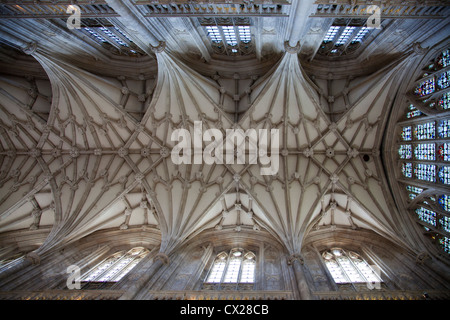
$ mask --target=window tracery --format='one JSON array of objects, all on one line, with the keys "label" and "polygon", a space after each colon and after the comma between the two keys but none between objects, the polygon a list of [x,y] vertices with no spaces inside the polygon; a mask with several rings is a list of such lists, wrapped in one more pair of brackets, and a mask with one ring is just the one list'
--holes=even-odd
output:
[{"label": "window tracery", "polygon": [[228,252],[222,252],[217,255],[209,272],[204,283],[211,284],[250,284],[254,283],[255,279],[256,257],[254,253],[240,248],[234,248]]},{"label": "window tracery", "polygon": [[[415,201],[410,209],[420,225],[424,228],[425,234],[441,247],[445,252],[449,253],[450,218],[449,211],[449,199],[448,186],[450,182],[450,144],[447,140],[450,136],[450,114],[448,114],[450,94],[450,69],[450,49],[445,49],[435,59],[425,66],[420,77],[415,83],[408,98],[409,102],[406,107],[405,117],[399,122],[400,140],[397,147],[400,164],[402,179],[406,185],[405,192],[409,201]],[[427,109],[433,110],[428,115]],[[419,200],[414,199],[420,196]]]},{"label": "window tracery", "polygon": [[114,254],[110,256],[101,262],[88,272],[81,280],[83,282],[116,282],[123,278],[126,274],[140,262],[150,251],[142,247],[137,247],[131,249],[127,251],[121,251]]},{"label": "window tracery", "polygon": [[381,276],[375,272],[375,269],[371,266],[357,253],[352,251],[348,251],[341,248],[333,248],[323,252],[322,256],[327,267],[333,279],[337,284],[350,283],[378,283],[382,282]]}]

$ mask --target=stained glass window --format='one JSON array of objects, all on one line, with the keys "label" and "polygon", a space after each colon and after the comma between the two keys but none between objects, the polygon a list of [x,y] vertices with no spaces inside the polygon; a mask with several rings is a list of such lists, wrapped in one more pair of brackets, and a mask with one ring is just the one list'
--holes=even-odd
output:
[{"label": "stained glass window", "polygon": [[430,122],[422,124],[418,124],[415,128],[414,132],[416,139],[421,140],[431,139],[435,139],[435,122],[433,121],[434,122]]},{"label": "stained glass window", "polygon": [[438,133],[440,138],[446,138],[450,137],[450,120],[445,119],[445,120],[440,121],[438,129]]},{"label": "stained glass window", "polygon": [[412,157],[412,146],[410,145],[401,145],[398,152],[401,159],[411,159]]},{"label": "stained glass window", "polygon": [[379,273],[375,272],[379,268],[375,268],[367,263],[359,254],[349,251],[348,252],[340,248],[334,248],[330,250],[322,253],[325,264],[331,275],[336,283],[378,283],[383,282]]},{"label": "stained glass window", "polygon": [[[411,91],[414,95],[408,97],[409,103],[406,109],[406,119],[401,120],[401,142],[398,148],[398,158],[401,162],[401,170],[404,177],[414,179],[414,183],[419,186],[406,186],[406,200],[415,199],[423,191],[420,184],[427,185],[427,191],[433,191],[433,184],[450,186],[450,140],[450,115],[447,116],[450,109],[450,48],[442,51],[438,57],[426,65]],[[416,204],[414,209],[417,219],[429,225],[424,229],[434,242],[440,241],[443,250],[449,253],[450,217],[444,212],[450,212],[450,195],[434,194],[428,195]],[[415,106],[421,105],[431,109],[422,114]],[[408,144],[412,147],[413,157],[410,157]],[[419,116],[424,121],[415,120]],[[402,162],[411,160],[413,163]],[[433,236],[429,232],[434,232]]]},{"label": "stained glass window", "polygon": [[437,64],[442,68],[450,65],[450,49],[446,49],[441,53],[437,59]]},{"label": "stained glass window", "polygon": [[431,225],[436,226],[436,214],[434,211],[427,209],[423,207],[419,207],[414,211],[416,211],[418,218],[422,221]]},{"label": "stained glass window", "polygon": [[449,211],[450,213],[450,197],[447,195],[443,195],[438,198],[438,201],[441,206],[445,211]]},{"label": "stained glass window", "polygon": [[446,237],[442,237],[444,238],[439,239],[440,244],[442,247],[444,251],[444,252],[449,253],[450,253],[450,238]]},{"label": "stained glass window", "polygon": [[446,161],[450,161],[450,143],[444,143],[439,146],[438,154],[440,159]]},{"label": "stained glass window", "polygon": [[416,163],[414,170],[415,176],[417,179],[426,181],[431,182],[435,182],[436,180],[436,167],[435,165],[419,163],[417,165]]},{"label": "stained glass window", "polygon": [[444,166],[439,169],[439,178],[442,183],[446,184],[450,184],[450,167],[446,166]]},{"label": "stained glass window", "polygon": [[438,104],[441,109],[446,110],[450,108],[450,92],[447,92],[438,100]]},{"label": "stained glass window", "polygon": [[423,192],[423,189],[415,186],[411,186],[409,185],[405,187],[407,188],[406,189],[411,192],[413,192],[417,194],[419,194]]},{"label": "stained glass window", "polygon": [[223,252],[218,255],[213,263],[213,265],[205,282],[208,283],[253,283],[255,278],[256,257],[252,252],[241,249],[232,249],[229,253]]},{"label": "stained glass window", "polygon": [[109,257],[96,266],[85,275],[82,279],[83,282],[117,282],[129,272],[140,261],[150,252],[146,249],[141,247],[137,247],[132,249],[127,252],[119,252]]},{"label": "stained glass window", "polygon": [[412,138],[412,127],[410,126],[406,126],[402,128],[402,132],[401,137],[402,135],[402,140],[406,141],[410,141]]},{"label": "stained glass window", "polygon": [[410,178],[412,177],[412,163],[403,163],[402,166],[402,172],[405,177]]},{"label": "stained glass window", "polygon": [[406,116],[408,118],[413,118],[422,115],[422,112],[416,108],[413,104],[410,104],[407,111]]},{"label": "stained glass window", "polygon": [[439,89],[444,89],[448,87],[449,87],[450,83],[449,84],[450,75],[450,71],[447,71],[438,76],[437,81],[437,85]]},{"label": "stained glass window", "polygon": [[418,85],[414,91],[414,93],[420,97],[430,94],[435,92],[435,81],[434,77],[422,81],[419,85]]},{"label": "stained glass window", "polygon": [[424,190],[421,188],[409,185],[407,185],[406,188],[410,193],[409,192],[408,197],[412,200],[419,194]]},{"label": "stained glass window", "polygon": [[439,219],[440,225],[446,232],[450,232],[450,218],[446,216],[443,216]]},{"label": "stained glass window", "polygon": [[414,154],[416,159],[419,160],[435,160],[435,144],[433,143],[427,143],[425,144],[419,144],[414,147]]}]

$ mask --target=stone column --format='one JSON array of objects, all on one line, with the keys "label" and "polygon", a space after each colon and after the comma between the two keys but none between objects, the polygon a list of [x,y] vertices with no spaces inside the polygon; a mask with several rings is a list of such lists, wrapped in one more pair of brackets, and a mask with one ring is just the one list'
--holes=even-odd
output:
[{"label": "stone column", "polygon": [[288,265],[292,265],[293,269],[296,279],[296,281],[301,300],[310,300],[312,299],[311,294],[306,278],[303,267],[303,260],[300,255],[294,254],[295,255],[291,255],[288,259]]}]

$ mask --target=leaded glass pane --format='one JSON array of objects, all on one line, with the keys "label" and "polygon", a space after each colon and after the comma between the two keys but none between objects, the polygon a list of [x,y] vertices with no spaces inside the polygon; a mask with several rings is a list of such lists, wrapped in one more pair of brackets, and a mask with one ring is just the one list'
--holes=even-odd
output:
[{"label": "leaded glass pane", "polygon": [[442,160],[446,161],[450,161],[450,143],[445,143],[441,145],[440,145],[438,150],[439,156]]},{"label": "leaded glass pane", "polygon": [[122,252],[114,254],[114,255],[98,265],[82,280],[87,282],[92,281],[102,282],[113,281],[118,281],[124,276],[144,257],[148,254],[148,250],[144,248],[138,247],[140,248],[134,248],[126,253]]},{"label": "leaded glass pane", "polygon": [[435,90],[435,82],[434,77],[423,81],[420,83],[419,84],[414,91],[414,93],[420,97],[433,93]]},{"label": "leaded glass pane", "polygon": [[449,87],[450,83],[449,84],[450,75],[450,71],[446,71],[438,76],[437,81],[437,85],[440,89],[444,89],[448,87]]},{"label": "leaded glass pane", "polygon": [[240,282],[243,283],[250,283],[254,282],[255,263],[254,259],[245,259],[242,265],[242,269]]},{"label": "leaded glass pane", "polygon": [[96,279],[104,273],[120,259],[121,255],[117,254],[107,259],[99,265],[92,271],[88,274],[88,276],[81,280],[88,282],[91,281],[96,281]]},{"label": "leaded glass pane", "polygon": [[436,214],[434,211],[421,207],[420,207],[415,210],[419,219],[422,221],[434,226],[436,226]]},{"label": "leaded glass pane", "polygon": [[438,100],[438,104],[441,109],[446,110],[450,108],[450,92],[447,92]]},{"label": "leaded glass pane", "polygon": [[355,265],[363,275],[365,278],[367,282],[380,282],[381,279],[378,276],[372,268],[372,267],[368,265],[366,261],[359,259],[354,259],[353,262]]},{"label": "leaded glass pane", "polygon": [[342,269],[338,263],[334,260],[326,260],[325,263],[333,279],[336,283],[345,283],[349,282],[346,277]]},{"label": "leaded glass pane", "polygon": [[238,282],[239,271],[241,266],[242,260],[239,258],[234,258],[234,257],[230,259],[226,272],[225,277],[223,282],[228,283],[234,283]]},{"label": "leaded glass pane", "polygon": [[413,104],[410,104],[407,112],[406,115],[407,118],[411,118],[419,116],[423,113],[422,112],[416,108]]},{"label": "leaded glass pane", "polygon": [[415,186],[411,186],[410,185],[406,186],[406,189],[409,191],[413,192],[417,194],[421,194],[419,193],[423,192],[423,189]]},{"label": "leaded glass pane", "polygon": [[441,226],[446,232],[450,232],[450,218],[446,216],[442,216],[439,220]]},{"label": "leaded glass pane", "polygon": [[426,144],[419,144],[415,146],[414,151],[415,158],[418,160],[435,160],[435,144],[433,143],[428,143]]},{"label": "leaded glass pane", "polygon": [[438,127],[438,133],[440,138],[449,138],[450,136],[450,120],[441,120]]},{"label": "leaded glass pane", "polygon": [[442,208],[446,211],[450,211],[450,197],[447,195],[443,195],[439,197],[438,201]]},{"label": "leaded glass pane", "polygon": [[223,33],[227,44],[233,46],[237,45],[237,40],[235,32],[233,26],[222,26]]},{"label": "leaded glass pane", "polygon": [[437,59],[437,61],[436,61],[439,67],[440,66],[442,68],[450,65],[450,49],[447,49],[443,51]]},{"label": "leaded glass pane", "polygon": [[217,26],[207,26],[205,27],[208,33],[208,35],[212,41],[212,42],[219,43],[222,41],[222,38],[219,30]]},{"label": "leaded glass pane", "polygon": [[333,40],[340,28],[341,27],[335,26],[331,26],[327,32],[327,34],[325,36],[323,41],[326,42],[328,42],[333,41]]},{"label": "leaded glass pane", "polygon": [[418,179],[430,182],[435,182],[436,180],[436,165],[418,163],[420,164],[416,164],[414,169],[415,177]]},{"label": "leaded glass pane", "polygon": [[220,283],[223,273],[225,269],[226,264],[226,260],[224,259],[216,259],[208,277],[207,282],[214,283]]},{"label": "leaded glass pane", "polygon": [[412,146],[410,145],[401,145],[398,150],[400,158],[403,159],[411,159],[412,157]]},{"label": "leaded glass pane", "polygon": [[351,282],[366,282],[361,276],[359,273],[350,261],[348,257],[345,256],[341,256],[336,259],[338,262],[342,267],[345,273],[349,278]]},{"label": "leaded glass pane", "polygon": [[402,172],[404,176],[408,178],[412,178],[412,163],[403,163],[402,166]]},{"label": "leaded glass pane", "polygon": [[450,238],[446,237],[442,237],[444,238],[439,239],[440,244],[442,247],[444,251],[444,252],[449,253],[450,253]]},{"label": "leaded glass pane", "polygon": [[238,31],[240,39],[243,43],[248,43],[251,41],[251,37],[250,28],[249,26],[238,26]]},{"label": "leaded glass pane", "polygon": [[439,178],[442,183],[446,184],[450,184],[450,167],[445,166],[441,168],[440,167],[439,174]]},{"label": "leaded glass pane", "polygon": [[415,136],[418,140],[435,139],[435,122],[427,122],[429,123],[419,124],[417,125],[414,132]]},{"label": "leaded glass pane", "polygon": [[407,126],[402,128],[402,132],[401,137],[402,135],[402,140],[407,141],[408,141],[412,140],[412,130],[411,126]]}]

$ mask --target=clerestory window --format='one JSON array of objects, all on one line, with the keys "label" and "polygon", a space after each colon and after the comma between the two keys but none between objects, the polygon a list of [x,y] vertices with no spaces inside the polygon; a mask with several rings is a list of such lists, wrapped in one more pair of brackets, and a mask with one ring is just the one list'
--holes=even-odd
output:
[{"label": "clerestory window", "polygon": [[85,275],[81,279],[82,282],[116,282],[120,280],[138,264],[150,251],[142,247],[137,247],[130,250],[117,252],[101,262],[93,268]]},{"label": "clerestory window", "polygon": [[253,252],[235,248],[227,252],[222,252],[217,255],[209,272],[205,281],[205,283],[214,283],[218,284],[235,283],[235,284],[242,283],[254,283],[255,279],[256,256]]},{"label": "clerestory window", "polygon": [[339,284],[346,283],[368,283],[373,284],[382,282],[380,272],[375,271],[379,269],[370,265],[358,254],[354,252],[345,250],[341,248],[333,248],[322,253],[322,256],[327,267],[334,281]]}]

